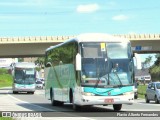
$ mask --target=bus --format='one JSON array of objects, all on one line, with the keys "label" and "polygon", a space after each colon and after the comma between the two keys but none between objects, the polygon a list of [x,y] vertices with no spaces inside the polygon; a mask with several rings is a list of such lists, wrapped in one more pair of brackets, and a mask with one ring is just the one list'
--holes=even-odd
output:
[{"label": "bus", "polygon": [[19,92],[25,92],[29,93],[34,94],[35,90],[36,74],[35,65],[34,63],[26,62],[17,62],[19,63],[15,63],[13,66],[13,73],[12,71],[13,77],[13,83],[12,87],[13,91],[13,94],[15,94]]},{"label": "bus", "polygon": [[[67,40],[64,42],[54,46],[47,48],[45,52],[45,79],[46,81],[45,86],[45,97],[51,100],[51,105],[62,105],[65,103],[72,103],[74,110],[78,110],[83,108],[83,106],[102,105],[113,105],[113,109],[117,111],[121,110],[123,104],[133,104],[134,100],[134,70],[133,55],[130,41],[126,39],[121,38],[112,36],[104,33],[84,33],[72,39]],[[118,65],[123,70],[119,71],[113,70],[115,65]]]}]

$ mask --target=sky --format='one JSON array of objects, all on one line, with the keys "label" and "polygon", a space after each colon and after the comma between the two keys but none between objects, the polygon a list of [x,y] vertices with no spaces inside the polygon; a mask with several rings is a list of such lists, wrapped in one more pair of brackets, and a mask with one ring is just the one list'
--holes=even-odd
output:
[{"label": "sky", "polygon": [[99,32],[113,34],[159,34],[160,22],[159,23],[160,17],[160,0],[0,0],[0,37],[6,37],[29,36],[52,36],[73,35],[77,35],[82,33],[91,32]]}]

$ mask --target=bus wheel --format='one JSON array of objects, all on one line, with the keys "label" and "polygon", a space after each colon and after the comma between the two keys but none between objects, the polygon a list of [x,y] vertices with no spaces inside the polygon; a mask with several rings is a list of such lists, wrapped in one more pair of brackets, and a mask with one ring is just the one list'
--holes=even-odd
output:
[{"label": "bus wheel", "polygon": [[115,111],[120,111],[122,107],[122,104],[114,104],[113,107]]},{"label": "bus wheel", "polygon": [[64,104],[64,102],[56,101],[58,106],[63,106]]},{"label": "bus wheel", "polygon": [[77,111],[81,111],[82,107],[78,105],[77,106],[74,102],[73,94],[72,96],[72,101],[71,99],[72,102],[73,110]]},{"label": "bus wheel", "polygon": [[19,92],[13,91],[13,94],[17,94]]},{"label": "bus wheel", "polygon": [[54,99],[54,94],[52,89],[50,90],[50,94],[51,102],[52,106],[56,106],[57,104],[55,100]]},{"label": "bus wheel", "polygon": [[73,109],[76,111],[81,111],[82,110],[82,106],[77,105],[73,103]]}]

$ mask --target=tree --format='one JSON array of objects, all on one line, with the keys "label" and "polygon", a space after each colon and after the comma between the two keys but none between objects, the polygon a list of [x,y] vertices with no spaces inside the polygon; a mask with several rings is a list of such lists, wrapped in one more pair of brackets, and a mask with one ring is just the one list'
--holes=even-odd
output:
[{"label": "tree", "polygon": [[151,75],[152,81],[155,81],[160,80],[160,54],[156,54],[155,56],[157,59],[154,64],[154,65],[151,66],[149,70],[149,71]]},{"label": "tree", "polygon": [[45,58],[43,57],[38,57],[36,61],[35,60],[35,64],[39,66],[41,68],[45,67],[44,66],[44,64]]},{"label": "tree", "polygon": [[150,64],[152,60],[152,56],[148,56],[143,63],[144,67],[145,65],[147,69],[148,68],[150,67]]},{"label": "tree", "polygon": [[24,62],[24,58],[18,58],[18,62]]},{"label": "tree", "polygon": [[160,65],[160,54],[156,54],[155,56],[157,59],[154,64],[158,66]]}]

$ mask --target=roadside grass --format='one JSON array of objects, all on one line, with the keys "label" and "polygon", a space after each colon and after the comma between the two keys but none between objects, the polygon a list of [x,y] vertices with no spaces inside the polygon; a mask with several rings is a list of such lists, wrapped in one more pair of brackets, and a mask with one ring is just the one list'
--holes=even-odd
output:
[{"label": "roadside grass", "polygon": [[0,120],[15,120],[13,118],[9,117],[0,117]]},{"label": "roadside grass", "polygon": [[2,68],[0,68],[0,87],[7,87],[12,85],[13,78],[11,74],[8,73],[10,73],[8,69]]},{"label": "roadside grass", "polygon": [[13,80],[12,75],[8,74],[0,74],[0,87],[5,87],[12,86],[12,82]]},{"label": "roadside grass", "polygon": [[138,88],[138,98],[145,98],[146,91],[147,85],[139,85]]}]

